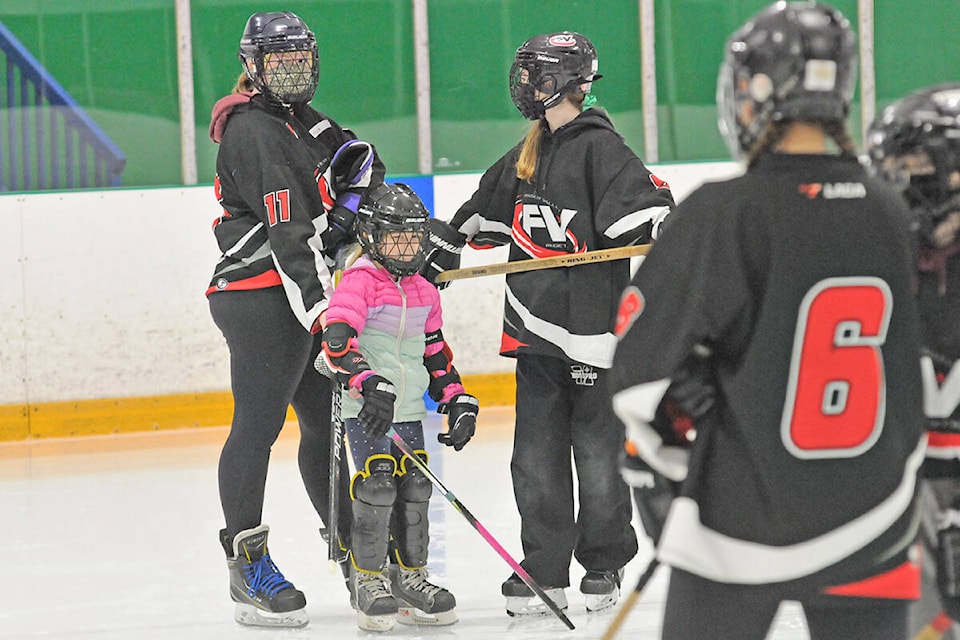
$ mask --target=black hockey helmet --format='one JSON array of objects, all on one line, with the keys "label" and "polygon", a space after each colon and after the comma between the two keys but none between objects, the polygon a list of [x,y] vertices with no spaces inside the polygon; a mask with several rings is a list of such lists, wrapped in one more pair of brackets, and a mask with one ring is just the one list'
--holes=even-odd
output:
[{"label": "black hockey helmet", "polygon": [[828,123],[845,121],[849,113],[856,82],[857,64],[857,41],[849,22],[839,11],[826,4],[814,1],[786,2],[780,0],[761,11],[728,38],[718,78],[717,99],[720,131],[732,156],[739,159],[752,149],[770,122],[794,120]]},{"label": "black hockey helmet", "polygon": [[368,191],[360,201],[357,218],[357,233],[360,244],[369,255],[394,275],[403,276],[415,274],[422,265],[429,248],[428,220],[430,215],[424,204],[410,187],[401,183],[380,185]]},{"label": "black hockey helmet", "polygon": [[[509,90],[514,104],[525,118],[535,120],[542,118],[546,110],[556,105],[568,93],[590,94],[592,82],[603,76],[597,75],[598,61],[596,49],[589,39],[578,33],[566,31],[535,36],[523,43],[518,49],[509,73]],[[536,92],[546,95],[544,99],[537,99]]]},{"label": "black hockey helmet", "polygon": [[932,223],[949,209],[957,210],[960,199],[960,83],[946,83],[916,91],[887,106],[868,127],[865,146],[871,165],[878,175],[896,186],[912,207],[926,210],[933,218]]},{"label": "black hockey helmet", "polygon": [[[313,97],[318,86],[319,62],[315,35],[299,17],[290,11],[283,12],[255,13],[248,19],[240,42],[239,57],[251,82],[270,102],[287,106],[308,103]],[[280,55],[292,52],[301,52],[303,55]]]}]

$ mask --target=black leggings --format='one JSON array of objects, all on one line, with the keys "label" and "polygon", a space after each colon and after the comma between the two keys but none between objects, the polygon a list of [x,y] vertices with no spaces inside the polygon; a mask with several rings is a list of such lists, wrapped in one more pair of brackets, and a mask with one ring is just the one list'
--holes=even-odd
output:
[{"label": "black leggings", "polygon": [[[661,637],[665,640],[764,640],[777,612],[783,594],[767,586],[742,586],[716,583],[674,568],[671,573]],[[808,602],[802,604],[811,640],[904,640],[907,636],[908,601],[896,600],[819,596],[815,604]]]},{"label": "black leggings", "polygon": [[[219,489],[228,537],[261,524],[265,485],[271,448],[284,424],[288,406],[293,405],[300,426],[299,467],[306,491],[319,516],[326,523],[329,505],[329,479],[331,387],[329,380],[314,370],[313,361],[320,348],[320,338],[307,332],[291,312],[282,286],[267,289],[214,293],[208,298],[212,317],[226,339],[229,350],[234,412],[230,433],[222,450],[219,463]],[[341,508],[339,522],[341,533],[349,530],[349,517],[344,518]],[[350,505],[342,483],[340,505]]]}]

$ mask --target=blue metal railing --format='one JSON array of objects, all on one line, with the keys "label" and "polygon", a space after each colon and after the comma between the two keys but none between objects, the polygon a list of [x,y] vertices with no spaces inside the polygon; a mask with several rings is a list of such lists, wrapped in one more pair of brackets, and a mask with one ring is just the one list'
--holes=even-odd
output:
[{"label": "blue metal railing", "polygon": [[0,21],[0,61],[3,71],[3,81],[0,85],[0,191],[15,191],[119,186],[126,157],[56,80],[50,76],[4,24]]}]

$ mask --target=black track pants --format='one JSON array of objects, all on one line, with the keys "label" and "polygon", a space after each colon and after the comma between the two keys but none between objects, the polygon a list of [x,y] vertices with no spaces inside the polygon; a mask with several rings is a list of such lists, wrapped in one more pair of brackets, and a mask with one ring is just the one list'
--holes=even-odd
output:
[{"label": "black track pants", "polygon": [[[619,473],[618,457],[624,446],[624,428],[613,413],[607,386],[607,371],[550,357],[522,354],[517,359],[516,375],[517,381],[516,419],[511,469],[515,496],[521,519],[521,536],[524,555],[522,566],[544,587],[569,587],[569,569],[572,555],[587,570],[607,571],[622,568],[638,552],[637,536],[631,525],[632,511],[631,496]],[[575,514],[573,464],[576,468],[579,511]]]}]

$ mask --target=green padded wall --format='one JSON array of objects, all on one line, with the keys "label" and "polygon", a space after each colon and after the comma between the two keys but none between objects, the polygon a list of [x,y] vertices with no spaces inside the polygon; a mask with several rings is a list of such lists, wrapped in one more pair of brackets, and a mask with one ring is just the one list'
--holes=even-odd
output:
[{"label": "green padded wall", "polygon": [[[606,108],[628,143],[643,156],[638,0],[429,0],[433,173],[483,170],[523,136],[528,126],[509,101],[506,78],[515,48],[529,37],[541,32],[569,29],[587,34],[598,48],[602,78],[594,87],[600,105]],[[0,19],[128,156],[122,182],[127,187],[181,183],[174,0],[0,0]],[[246,19],[254,11],[288,8],[299,13],[317,34],[321,58],[320,88],[313,104],[376,145],[393,176],[418,173],[412,0],[296,0],[267,7],[255,0],[192,0],[193,66],[195,77],[195,124],[199,182],[212,182],[216,147],[206,136],[212,103],[230,90],[240,69],[235,50]],[[768,2],[764,0],[655,0],[659,153],[661,162],[726,158],[726,152],[716,128],[715,85],[724,42],[729,33]],[[938,82],[959,80],[960,43],[953,33],[960,22],[960,4],[935,0],[876,0],[874,7],[877,109],[913,89]],[[834,4],[857,26],[857,0],[837,0]],[[851,130],[859,141],[859,103],[854,105]]]}]

